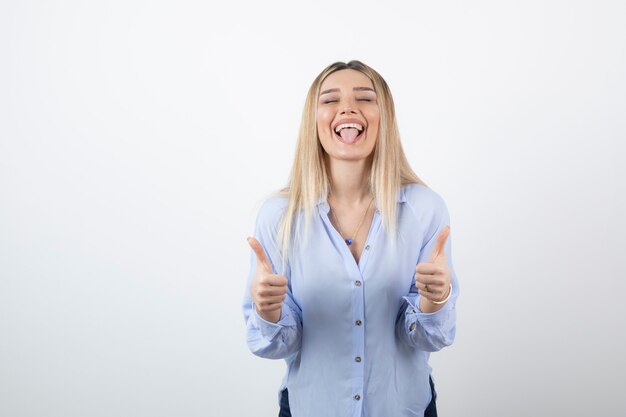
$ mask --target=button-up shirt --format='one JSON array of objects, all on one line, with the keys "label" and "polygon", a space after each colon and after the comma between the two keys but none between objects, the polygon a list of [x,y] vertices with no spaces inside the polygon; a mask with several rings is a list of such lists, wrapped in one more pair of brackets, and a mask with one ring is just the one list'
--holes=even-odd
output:
[{"label": "button-up shirt", "polygon": [[358,264],[341,236],[328,218],[330,206],[322,199],[316,206],[308,235],[290,248],[284,267],[277,243],[278,226],[288,203],[287,198],[273,197],[265,201],[258,213],[254,235],[262,245],[272,264],[273,272],[288,278],[288,293],[282,305],[280,320],[276,323],[267,322],[257,314],[249,292],[250,283],[255,274],[256,258],[252,252],[250,270],[243,302],[243,312],[247,327],[247,341],[252,352],[261,357],[286,360],[287,370],[278,393],[288,387],[291,413],[294,417],[323,416],[377,417],[384,416],[421,416],[431,400],[429,354],[451,344],[455,335],[455,306],[459,287],[452,263],[451,236],[446,240],[445,253],[452,276],[452,294],[442,308],[432,314],[419,311],[420,296],[415,285],[415,267],[418,262],[428,262],[441,228],[449,224],[448,210],[442,198],[430,188],[417,184],[403,186],[397,196],[397,234],[390,239],[383,226],[379,211],[375,211],[363,251]]}]

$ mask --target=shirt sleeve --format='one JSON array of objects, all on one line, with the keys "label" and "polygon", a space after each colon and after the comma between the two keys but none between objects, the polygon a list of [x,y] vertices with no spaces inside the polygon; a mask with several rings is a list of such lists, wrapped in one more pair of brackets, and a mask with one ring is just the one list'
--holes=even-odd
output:
[{"label": "shirt sleeve", "polygon": [[280,320],[276,323],[269,322],[260,317],[255,308],[250,292],[250,285],[256,271],[256,256],[250,248],[250,267],[242,305],[244,317],[247,328],[247,342],[251,352],[258,356],[271,359],[281,359],[291,355],[300,349],[302,329],[301,310],[295,302],[291,290],[290,266],[288,262],[284,263],[279,251],[276,238],[280,218],[285,208],[282,199],[273,198],[265,202],[259,211],[256,222],[254,236],[263,247],[272,265],[272,270],[274,274],[285,276],[288,280],[288,292],[282,304]]},{"label": "shirt sleeve", "polygon": [[[451,250],[452,232],[448,237],[444,247],[447,261],[452,277],[452,292],[449,299],[440,310],[432,313],[424,313],[419,310],[420,296],[415,285],[415,274],[413,277],[409,293],[405,296],[398,315],[396,331],[401,340],[418,349],[431,352],[437,351],[453,343],[456,331],[456,303],[459,293],[459,283],[452,262],[452,254]],[[424,228],[424,238],[416,265],[421,262],[427,262],[434,247],[441,231],[445,226],[450,224],[448,211],[444,201],[433,192],[433,209],[428,214],[431,221],[420,220]]]}]

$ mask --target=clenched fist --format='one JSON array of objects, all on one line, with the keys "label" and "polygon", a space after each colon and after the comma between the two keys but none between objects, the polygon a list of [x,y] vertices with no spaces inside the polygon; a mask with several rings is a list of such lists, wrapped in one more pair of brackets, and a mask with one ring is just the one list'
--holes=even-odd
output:
[{"label": "clenched fist", "polygon": [[255,275],[251,282],[250,291],[257,313],[265,320],[269,322],[276,323],[280,320],[281,314],[281,306],[286,297],[288,290],[288,278],[278,275],[272,273],[271,263],[260,243],[253,237],[248,237],[248,242],[255,254],[257,259]]}]

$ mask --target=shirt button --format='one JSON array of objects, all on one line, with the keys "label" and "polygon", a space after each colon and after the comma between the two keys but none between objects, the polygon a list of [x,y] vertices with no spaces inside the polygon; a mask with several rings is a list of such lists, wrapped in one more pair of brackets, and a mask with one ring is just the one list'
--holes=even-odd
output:
[{"label": "shirt button", "polygon": [[357,393],[354,397],[355,400],[359,401],[361,398],[362,397],[358,394]]},{"label": "shirt button", "polygon": [[355,283],[355,285],[358,286],[356,287],[361,286],[361,282],[360,280],[356,280]]},{"label": "shirt button", "polygon": [[359,363],[360,361],[361,363],[361,358],[360,356],[356,356],[355,359],[355,361]]},{"label": "shirt button", "polygon": [[366,245],[365,250],[369,250],[370,249],[370,245]]},{"label": "shirt button", "polygon": [[355,323],[358,327],[359,326],[362,324],[362,321],[360,320],[356,320]]}]

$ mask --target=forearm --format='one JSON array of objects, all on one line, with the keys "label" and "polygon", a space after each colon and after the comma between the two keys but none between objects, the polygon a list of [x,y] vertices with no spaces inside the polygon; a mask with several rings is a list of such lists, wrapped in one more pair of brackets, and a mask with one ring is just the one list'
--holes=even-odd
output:
[{"label": "forearm", "polygon": [[283,303],[280,317],[274,322],[264,319],[254,307],[248,319],[248,325],[247,336],[249,348],[255,355],[266,358],[273,359],[285,358],[300,349],[301,341],[302,326],[298,314],[287,305]]},{"label": "forearm", "polygon": [[397,333],[400,339],[409,345],[420,350],[433,352],[451,344],[454,339],[456,318],[454,304],[454,297],[438,307],[437,311],[433,312],[424,312],[418,307],[424,297],[412,293],[405,297],[406,303],[403,303],[397,321]]}]

